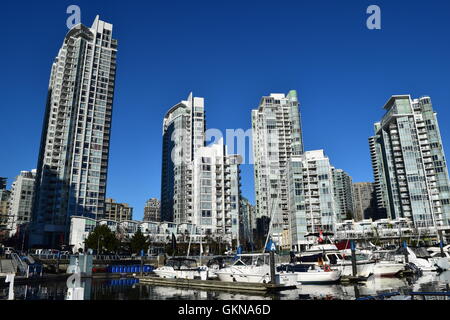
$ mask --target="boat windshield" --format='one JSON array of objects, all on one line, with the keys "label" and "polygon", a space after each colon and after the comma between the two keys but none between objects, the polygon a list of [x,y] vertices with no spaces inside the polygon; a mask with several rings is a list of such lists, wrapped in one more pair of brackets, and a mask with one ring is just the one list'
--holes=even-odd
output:
[{"label": "boat windshield", "polygon": [[[238,257],[240,258],[233,264],[237,266],[240,265],[246,265],[261,266],[267,264],[268,264],[268,256],[266,260],[266,256],[262,255],[246,256],[242,256],[244,255]],[[267,259],[267,263],[266,261]]]},{"label": "boat windshield", "polygon": [[[356,261],[368,260],[368,256],[364,254],[356,254],[355,257],[356,257]],[[351,255],[347,255],[343,258],[346,260],[350,260],[349,261],[352,259]]]},{"label": "boat windshield", "polygon": [[328,258],[330,264],[332,265],[337,264],[338,260],[343,260],[344,258],[341,254],[337,253],[332,253],[334,254],[327,254],[327,258]]},{"label": "boat windshield", "polygon": [[187,269],[193,269],[197,267],[197,264],[195,260],[187,259],[172,259],[168,261],[166,265],[172,267],[176,270]]}]

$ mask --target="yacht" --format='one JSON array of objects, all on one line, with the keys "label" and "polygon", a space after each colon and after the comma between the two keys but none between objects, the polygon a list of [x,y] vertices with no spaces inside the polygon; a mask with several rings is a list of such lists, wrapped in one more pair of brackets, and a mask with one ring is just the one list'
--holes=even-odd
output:
[{"label": "yacht", "polygon": [[[230,266],[220,269],[215,272],[220,281],[231,282],[265,283],[270,283],[271,279],[270,274],[269,256],[268,252],[263,254],[242,254],[236,257],[236,261]],[[297,275],[288,272],[280,271],[275,273],[275,280],[276,284],[282,284],[288,286],[297,286]]]},{"label": "yacht", "polygon": [[[345,250],[343,255],[338,249],[336,245],[328,241],[328,243],[321,243],[312,245],[309,249],[296,255],[296,262],[303,264],[314,264],[318,266],[328,264],[332,270],[336,270],[341,272],[340,276],[352,276],[353,272],[351,258],[351,254],[346,254]],[[367,277],[374,273],[374,269],[375,261],[369,259],[367,255],[360,253],[356,255],[357,276],[368,278]],[[318,234],[308,234],[304,236],[306,237],[314,236],[318,237]],[[327,235],[331,235],[331,233],[327,233]]]},{"label": "yacht", "polygon": [[220,257],[215,257],[208,261],[209,262],[205,265],[208,267],[208,278],[214,279],[217,278],[217,271],[233,264],[235,259],[231,256],[218,256]]},{"label": "yacht", "polygon": [[417,248],[405,247],[407,248],[399,248],[394,254],[398,260],[405,261],[405,249],[408,255],[408,261],[413,264],[417,267],[423,272],[434,272],[439,271],[439,268],[436,266],[434,261],[429,261],[430,255],[426,249],[421,247]]},{"label": "yacht", "polygon": [[450,246],[448,245],[443,248],[444,257],[442,257],[441,251],[440,247],[431,247],[427,248],[428,253],[430,254],[430,258],[428,258],[428,260],[436,265],[443,271],[445,271],[450,270],[450,254],[448,250]]},{"label": "yacht", "polygon": [[170,258],[164,266],[154,269],[153,271],[157,276],[161,278],[182,279],[191,279],[200,278],[206,280],[208,268],[204,266],[198,267],[195,259],[183,258]]},{"label": "yacht", "polygon": [[406,264],[402,261],[395,258],[393,251],[389,250],[375,250],[369,257],[376,262],[375,263],[373,273],[374,276],[385,277],[390,277],[398,275],[401,271],[405,270]]},{"label": "yacht", "polygon": [[282,271],[293,274],[297,275],[297,282],[304,284],[330,284],[334,283],[339,282],[341,275],[341,270],[331,270],[330,266],[327,265],[320,267],[313,264],[285,264],[277,266],[277,271],[281,272]]}]

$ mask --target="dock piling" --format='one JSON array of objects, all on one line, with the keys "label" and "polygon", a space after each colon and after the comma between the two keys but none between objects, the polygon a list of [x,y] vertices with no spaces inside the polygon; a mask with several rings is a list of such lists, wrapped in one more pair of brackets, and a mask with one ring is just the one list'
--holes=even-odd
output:
[{"label": "dock piling", "polygon": [[404,251],[405,259],[405,263],[408,264],[409,262],[409,254],[407,248],[407,244],[405,240],[403,243]]},{"label": "dock piling", "polygon": [[355,243],[352,239],[351,242],[351,255],[352,267],[352,271],[353,277],[356,277],[357,275],[356,255],[355,247]]},{"label": "dock piling", "polygon": [[275,275],[275,256],[274,251],[270,251],[269,259],[270,267],[270,274],[271,284],[276,284]]},{"label": "dock piling", "polygon": [[444,245],[443,239],[442,230],[439,230],[438,232],[440,244],[440,247],[441,257],[446,257],[444,251],[443,247]]}]

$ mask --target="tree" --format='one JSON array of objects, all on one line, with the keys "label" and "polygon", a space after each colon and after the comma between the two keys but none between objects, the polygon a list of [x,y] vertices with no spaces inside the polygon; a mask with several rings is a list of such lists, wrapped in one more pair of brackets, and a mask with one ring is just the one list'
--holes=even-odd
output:
[{"label": "tree", "polygon": [[139,254],[141,250],[147,251],[148,247],[149,247],[149,243],[148,239],[144,236],[140,229],[138,229],[136,233],[133,236],[130,241],[130,248],[132,253],[136,253]]},{"label": "tree", "polygon": [[91,249],[98,250],[98,254],[105,250],[109,252],[116,252],[119,247],[120,242],[116,237],[114,233],[111,231],[107,225],[98,225],[89,235],[86,239],[85,242],[86,247]]}]

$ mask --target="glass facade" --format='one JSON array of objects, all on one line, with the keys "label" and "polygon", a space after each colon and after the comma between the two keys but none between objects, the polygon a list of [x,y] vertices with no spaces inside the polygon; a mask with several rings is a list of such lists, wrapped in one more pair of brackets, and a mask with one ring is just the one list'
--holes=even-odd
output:
[{"label": "glass facade", "polygon": [[424,228],[448,226],[450,222],[449,191],[449,183],[448,172],[436,115],[432,108],[431,100],[428,96],[413,100],[409,95],[393,96],[385,106],[386,113],[381,122],[375,124],[375,135],[369,139],[375,178],[375,186],[378,206],[385,209],[387,217],[392,219],[407,218],[414,223],[415,228]]}]

